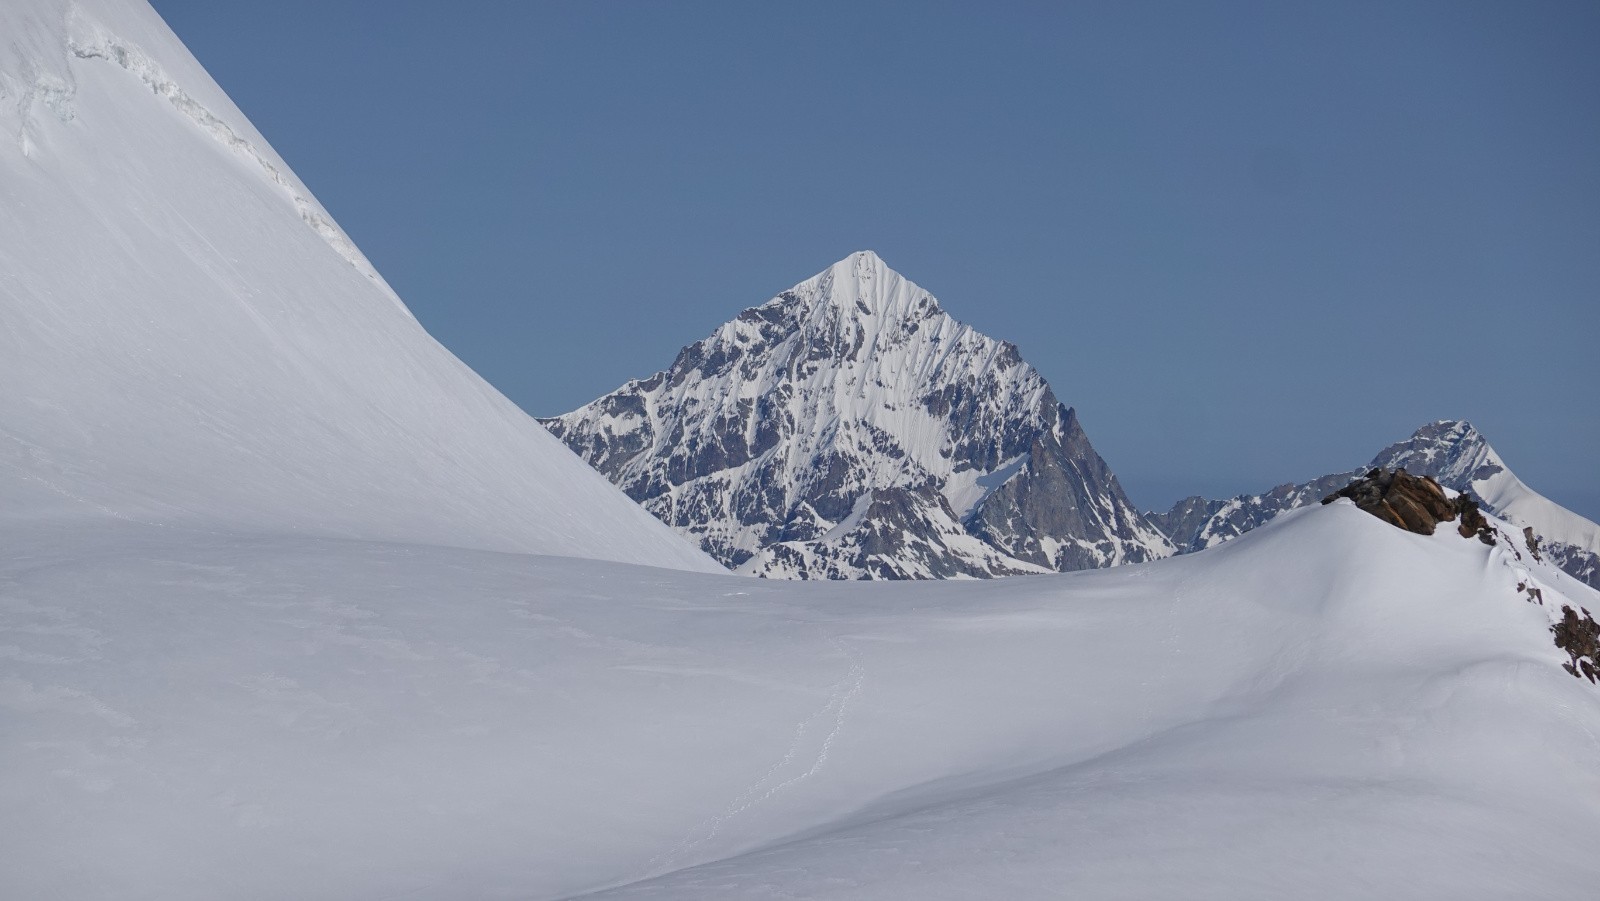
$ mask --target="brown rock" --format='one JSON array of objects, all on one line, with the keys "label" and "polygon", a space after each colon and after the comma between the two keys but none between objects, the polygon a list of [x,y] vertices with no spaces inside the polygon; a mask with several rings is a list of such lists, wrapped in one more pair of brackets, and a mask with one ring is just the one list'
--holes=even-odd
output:
[{"label": "brown rock", "polygon": [[1523,528],[1523,533],[1526,545],[1531,554],[1536,561],[1543,561],[1540,553],[1538,536],[1535,535],[1531,526]]},{"label": "brown rock", "polygon": [[1454,508],[1460,517],[1459,534],[1463,537],[1477,536],[1482,543],[1493,546],[1494,542],[1494,532],[1474,499],[1463,493],[1455,499]]},{"label": "brown rock", "polygon": [[[1438,522],[1456,520],[1459,504],[1450,501],[1442,487],[1429,476],[1414,477],[1402,469],[1394,470],[1374,469],[1341,490],[1323,499],[1324,505],[1340,497],[1350,498],[1360,508],[1397,527],[1421,534],[1432,535]],[[1482,520],[1474,502],[1471,509]],[[1464,535],[1474,534],[1468,530]]]},{"label": "brown rock", "polygon": [[1552,628],[1556,646],[1568,652],[1572,662],[1562,665],[1575,676],[1586,677],[1593,683],[1597,681],[1594,663],[1600,660],[1600,627],[1585,608],[1581,615],[1569,606],[1563,606],[1563,620]]}]

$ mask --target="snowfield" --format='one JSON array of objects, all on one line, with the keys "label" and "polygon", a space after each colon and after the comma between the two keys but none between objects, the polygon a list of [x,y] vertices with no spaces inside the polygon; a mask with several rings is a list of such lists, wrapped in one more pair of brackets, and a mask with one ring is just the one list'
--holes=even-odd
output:
[{"label": "snowfield", "polygon": [[[0,745],[0,896],[23,898],[564,898],[615,885],[618,898],[1260,897],[1584,897],[1600,872],[1592,851],[1600,829],[1600,688],[1565,673],[1547,626],[1564,593],[1597,610],[1593,591],[1556,571],[1453,533],[1412,536],[1343,503],[1296,512],[1217,549],[1147,565],[983,583],[782,583],[589,561],[388,543],[196,533],[119,524],[6,532],[0,570],[0,706],[6,726]],[[1515,588],[1531,575],[1545,590],[1543,607]]]},{"label": "snowfield", "polygon": [[1401,532],[1344,503],[1292,512],[1221,547],[1148,565],[977,583],[777,583],[730,575],[639,508],[426,335],[335,224],[147,6],[134,0],[7,0],[0,15],[0,365],[0,898],[164,901],[645,898],[1584,898],[1600,883],[1600,687],[1567,674],[1549,629],[1566,602],[1600,611],[1600,594],[1509,544]]}]

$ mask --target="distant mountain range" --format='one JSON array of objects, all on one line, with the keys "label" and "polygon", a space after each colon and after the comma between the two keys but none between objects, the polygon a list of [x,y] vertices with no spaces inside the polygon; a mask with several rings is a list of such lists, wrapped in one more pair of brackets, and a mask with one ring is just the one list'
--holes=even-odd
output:
[{"label": "distant mountain range", "polygon": [[1473,496],[1488,512],[1522,527],[1530,527],[1541,539],[1541,554],[1573,577],[1600,588],[1600,527],[1538,494],[1518,479],[1479,431],[1466,421],[1442,420],[1423,426],[1407,439],[1384,448],[1366,466],[1299,483],[1284,484],[1262,494],[1242,495],[1224,500],[1191,497],[1178,502],[1167,513],[1148,513],[1147,518],[1171,539],[1180,554],[1209,548],[1261,525],[1286,510],[1315,503],[1372,468],[1405,469],[1412,474],[1431,476],[1444,487]]},{"label": "distant mountain range", "polygon": [[542,420],[551,431],[640,503],[726,564],[746,573],[787,578],[927,578],[982,577],[1096,568],[1169,556],[1174,547],[1135,509],[1069,409],[1010,343],[988,337],[946,315],[935,298],[888,267],[876,254],[863,250],[726,323],[708,337],[683,349],[670,367],[560,417]]},{"label": "distant mountain range", "polygon": [[1189,497],[1165,512],[1141,513],[1131,504],[1105,461],[1095,452],[1077,417],[1011,343],[990,338],[948,316],[935,298],[888,267],[875,253],[862,250],[727,322],[706,338],[683,349],[669,367],[564,415],[541,420],[555,435],[647,509],[732,569],[769,578],[977,578],[1109,567],[1202,550],[1259,526],[1285,510],[1318,502],[1373,467],[1403,468],[1475,497],[1489,512],[1539,533],[1549,558],[1578,579],[1600,586],[1600,527],[1536,494],[1513,475],[1479,432],[1463,421],[1437,421],[1381,452],[1366,466],[1227,500]]}]

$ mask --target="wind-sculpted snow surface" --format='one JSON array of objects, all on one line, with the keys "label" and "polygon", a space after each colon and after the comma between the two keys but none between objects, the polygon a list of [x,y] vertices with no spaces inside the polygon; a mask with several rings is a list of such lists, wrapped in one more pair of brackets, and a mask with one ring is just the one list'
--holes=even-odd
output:
[{"label": "wind-sculpted snow surface", "polygon": [[1220,548],[1153,564],[983,583],[794,583],[415,545],[181,532],[117,522],[0,530],[0,897],[159,899],[565,898],[600,889],[606,898],[1112,898],[1587,897],[1600,874],[1600,689],[1567,673],[1549,630],[1564,605],[1599,610],[1600,596],[1529,557],[1444,530],[1427,537],[1400,531],[1343,502],[1295,512]]},{"label": "wind-sculpted snow surface", "polygon": [[695,539],[714,557],[747,573],[786,578],[950,578],[1075,570],[1150,560],[1171,553],[1171,546],[1133,507],[1076,420],[1014,346],[985,336],[947,316],[935,299],[866,251],[857,253],[720,327],[715,334],[684,349],[668,369],[545,423],[558,437],[664,521]]},{"label": "wind-sculpted snow surface", "polygon": [[1473,496],[1489,513],[1534,531],[1540,542],[1540,552],[1572,576],[1593,587],[1600,587],[1600,527],[1534,492],[1515,476],[1481,433],[1468,422],[1443,419],[1419,428],[1410,438],[1385,448],[1365,466],[1298,484],[1285,484],[1261,495],[1243,495],[1224,501],[1193,497],[1179,501],[1169,512],[1146,514],[1183,553],[1218,545],[1266,522],[1286,510],[1317,503],[1371,469],[1405,469],[1412,474],[1431,476],[1444,487]]},{"label": "wind-sculpted snow surface", "polygon": [[427,335],[346,236],[146,4],[141,2],[9,0],[0,6],[0,134],[0,268],[0,519],[113,518],[184,529],[255,530],[564,554],[713,571],[716,564],[643,512]]}]

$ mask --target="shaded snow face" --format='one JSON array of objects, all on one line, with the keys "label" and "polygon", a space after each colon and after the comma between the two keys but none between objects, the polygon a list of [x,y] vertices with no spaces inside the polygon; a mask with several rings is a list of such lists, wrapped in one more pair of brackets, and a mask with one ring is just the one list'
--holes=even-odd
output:
[{"label": "shaded snow face", "polygon": [[933,297],[892,270],[872,252],[860,252],[731,320],[706,339],[684,348],[670,367],[546,424],[558,437],[667,523],[697,539],[710,554],[751,574],[802,578],[946,578],[1081,569],[1152,559],[1170,551],[1165,541],[1133,508],[1069,411],[1011,343],[994,340],[949,317]]},{"label": "shaded snow face", "polygon": [[0,519],[116,519],[174,527],[334,536],[582,556],[705,570],[718,565],[631,503],[426,334],[326,211],[145,3],[112,0],[6,0],[0,11],[0,323]]}]

